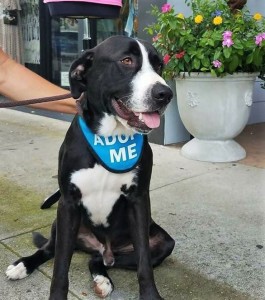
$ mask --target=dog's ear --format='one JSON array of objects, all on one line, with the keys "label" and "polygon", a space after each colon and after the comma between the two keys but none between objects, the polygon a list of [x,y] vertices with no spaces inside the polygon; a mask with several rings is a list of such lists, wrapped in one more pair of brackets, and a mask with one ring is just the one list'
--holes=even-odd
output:
[{"label": "dog's ear", "polygon": [[86,89],[87,84],[85,75],[87,71],[92,65],[94,54],[95,53],[91,50],[86,50],[82,55],[82,56],[73,62],[70,68],[69,75],[69,80],[72,97],[77,100]]}]

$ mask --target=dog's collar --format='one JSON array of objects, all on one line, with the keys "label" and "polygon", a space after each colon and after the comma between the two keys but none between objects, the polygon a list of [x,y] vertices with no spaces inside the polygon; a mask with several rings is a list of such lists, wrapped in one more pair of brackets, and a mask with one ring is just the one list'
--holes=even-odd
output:
[{"label": "dog's collar", "polygon": [[81,116],[78,116],[78,122],[81,130],[87,142],[89,147],[97,161],[105,168],[111,172],[118,173],[124,173],[129,171],[133,169],[137,164],[141,156],[143,147],[143,134],[125,135],[118,135],[106,137],[95,134],[90,130]]}]

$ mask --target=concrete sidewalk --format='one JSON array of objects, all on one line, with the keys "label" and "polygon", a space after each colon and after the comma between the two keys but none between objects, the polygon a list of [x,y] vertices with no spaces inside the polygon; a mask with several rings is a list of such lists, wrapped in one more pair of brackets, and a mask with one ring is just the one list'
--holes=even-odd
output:
[{"label": "concrete sidewalk", "polygon": [[[154,153],[154,167],[151,188],[151,195],[153,218],[173,236],[176,241],[176,246],[172,255],[159,267],[155,270],[155,276],[159,290],[166,300],[184,299],[191,300],[265,299],[265,224],[265,168],[243,164],[243,162],[219,164],[191,161],[182,157],[178,146],[167,146],[152,145]],[[39,231],[48,236],[51,222],[55,218],[56,207],[43,211],[39,209],[41,201],[57,188],[57,159],[59,147],[70,123],[6,109],[0,109],[0,211],[1,215],[0,230],[0,300],[30,299],[47,299],[52,271],[52,261],[45,264],[30,276],[20,281],[8,281],[5,276],[6,267],[20,256],[31,254],[34,249],[31,239],[31,231]],[[71,266],[69,299],[95,299],[91,288],[92,284],[87,265],[88,259],[86,254],[75,253]],[[137,299],[138,286],[135,272],[120,270],[109,270],[115,286],[115,291],[109,299],[118,299],[122,300]]]}]

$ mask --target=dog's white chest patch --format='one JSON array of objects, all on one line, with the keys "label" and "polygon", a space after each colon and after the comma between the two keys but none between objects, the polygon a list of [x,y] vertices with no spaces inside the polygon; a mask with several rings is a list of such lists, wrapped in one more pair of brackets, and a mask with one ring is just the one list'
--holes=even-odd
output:
[{"label": "dog's white chest patch", "polygon": [[94,168],[82,169],[73,173],[71,177],[71,183],[75,184],[80,190],[82,195],[81,202],[87,210],[90,215],[90,218],[94,225],[102,225],[106,227],[108,226],[107,218],[111,212],[114,205],[119,198],[123,193],[121,189],[124,185],[128,188],[133,185],[133,181],[136,175],[136,171],[135,170],[125,173],[120,174],[112,173],[108,171],[100,165],[95,165]]}]

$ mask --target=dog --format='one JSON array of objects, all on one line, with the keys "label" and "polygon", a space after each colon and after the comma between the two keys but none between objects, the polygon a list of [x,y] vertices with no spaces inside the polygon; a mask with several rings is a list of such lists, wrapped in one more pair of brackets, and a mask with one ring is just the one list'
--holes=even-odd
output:
[{"label": "dog", "polygon": [[67,300],[68,286],[68,273],[73,251],[77,249],[91,254],[89,269],[94,282],[94,292],[103,299],[113,291],[114,285],[106,270],[111,267],[137,270],[139,286],[139,299],[150,300],[162,299],[154,282],[153,269],[171,254],[175,244],[174,239],[162,228],[152,220],[151,213],[149,191],[152,168],[152,151],[147,139],[147,134],[154,128],[158,127],[163,114],[173,95],[171,90],[162,77],[163,60],[153,46],[147,42],[123,36],[115,36],[107,39],[94,48],[84,51],[79,58],[72,63],[69,73],[71,93],[75,99],[79,99],[82,112],[74,117],[59,152],[59,164],[58,171],[59,191],[55,194],[60,196],[57,212],[57,217],[52,226],[50,239],[46,239],[38,233],[34,233],[33,238],[35,245],[39,248],[33,255],[21,258],[7,268],[6,275],[11,280],[21,279],[27,276],[43,263],[54,257],[54,267],[49,300]]}]

